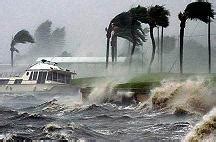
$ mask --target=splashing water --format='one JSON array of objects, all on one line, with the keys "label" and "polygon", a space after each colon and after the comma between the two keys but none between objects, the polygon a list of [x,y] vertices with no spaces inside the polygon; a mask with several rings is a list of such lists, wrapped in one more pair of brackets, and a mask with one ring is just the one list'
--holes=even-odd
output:
[{"label": "splashing water", "polygon": [[209,113],[203,116],[203,120],[197,124],[195,126],[186,136],[184,140],[184,141],[188,142],[201,141],[215,141],[216,139],[214,135],[215,134],[216,126],[216,107],[214,107]]},{"label": "splashing water", "polygon": [[113,88],[116,84],[115,82],[111,81],[107,81],[105,82],[101,82],[100,84],[96,85],[96,86],[89,95],[88,98],[88,103],[91,104],[99,104],[105,102],[106,100],[110,100],[112,98],[112,94]]},{"label": "splashing water", "polygon": [[172,112],[176,114],[193,113],[201,113],[205,114],[206,113],[215,105],[216,105],[216,99],[213,95],[213,92],[209,86],[208,80],[198,78],[200,79],[194,80],[188,80],[181,82],[173,81],[169,81],[163,82],[161,86],[156,88],[151,91],[151,96],[148,100],[148,101],[141,104],[138,108],[144,108],[147,106],[151,108],[152,109],[164,109]]}]

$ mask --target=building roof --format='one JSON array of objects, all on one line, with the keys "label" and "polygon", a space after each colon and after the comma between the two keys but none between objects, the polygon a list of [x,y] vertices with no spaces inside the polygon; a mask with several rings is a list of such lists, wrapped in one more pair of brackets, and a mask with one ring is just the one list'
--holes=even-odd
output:
[{"label": "building roof", "polygon": [[[42,61],[40,60],[44,59],[48,61],[59,63],[105,63],[106,61],[106,57],[40,57],[35,61]],[[117,62],[125,62],[126,58],[127,57],[118,57],[117,60]],[[109,57],[109,61],[111,62],[111,57]]]},{"label": "building roof", "polygon": [[60,67],[53,65],[40,62],[38,63],[37,63],[30,67],[28,70],[52,70],[50,69],[55,70],[62,70]]}]

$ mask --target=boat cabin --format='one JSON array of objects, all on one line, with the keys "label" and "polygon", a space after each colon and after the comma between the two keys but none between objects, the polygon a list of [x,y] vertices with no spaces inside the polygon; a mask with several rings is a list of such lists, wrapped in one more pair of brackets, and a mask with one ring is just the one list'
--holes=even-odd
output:
[{"label": "boat cabin", "polygon": [[12,84],[16,85],[14,84],[70,84],[71,80],[71,75],[74,74],[76,74],[69,71],[71,70],[63,69],[57,66],[57,63],[53,63],[45,60],[42,60],[42,61],[35,64],[29,67],[25,72],[22,77],[18,77],[4,78],[0,79],[0,85]]}]

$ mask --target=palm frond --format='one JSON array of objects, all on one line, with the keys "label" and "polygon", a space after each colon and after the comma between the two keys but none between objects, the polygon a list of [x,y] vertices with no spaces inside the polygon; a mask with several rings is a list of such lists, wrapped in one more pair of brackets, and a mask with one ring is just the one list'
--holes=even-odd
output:
[{"label": "palm frond", "polygon": [[132,17],[137,20],[143,23],[147,23],[148,22],[148,18],[146,17],[148,17],[148,13],[147,8],[143,7],[139,5],[140,6],[134,7],[136,8],[131,8],[129,11],[130,14],[131,12]]},{"label": "palm frond", "polygon": [[154,5],[156,6],[151,6],[148,10],[148,17],[149,23],[153,25],[154,26],[158,25],[160,26],[167,27],[169,24],[169,20],[168,16],[170,16],[170,12],[167,10],[166,10],[164,6]]},{"label": "palm frond", "polygon": [[34,43],[34,39],[33,38],[28,31],[24,30],[22,30],[18,32],[14,37],[13,42],[14,40],[14,45],[17,43],[25,43],[29,42],[30,43]]},{"label": "palm frond", "polygon": [[184,12],[187,17],[188,18],[192,20],[197,20],[197,19],[202,21],[206,23],[210,22],[209,21],[209,17],[214,18],[214,9],[213,11],[211,3],[205,2],[192,2],[194,3],[190,3],[189,6],[188,4]]},{"label": "palm frond", "polygon": [[130,14],[131,13],[125,12],[123,12],[119,14],[111,20],[112,25],[115,26],[122,28],[124,28],[130,25],[131,25],[132,21]]}]

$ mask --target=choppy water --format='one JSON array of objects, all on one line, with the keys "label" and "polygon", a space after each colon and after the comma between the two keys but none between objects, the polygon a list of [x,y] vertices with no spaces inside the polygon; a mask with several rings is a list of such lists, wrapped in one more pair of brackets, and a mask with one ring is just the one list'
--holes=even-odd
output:
[{"label": "choppy water", "polygon": [[138,109],[139,107],[135,105],[126,106],[126,105],[108,103],[104,104],[94,104],[86,105],[81,103],[80,96],[77,94],[70,95],[46,94],[37,95],[29,94],[15,94],[17,95],[3,94],[0,99],[0,139],[29,140],[69,140],[98,141],[182,141],[189,131],[202,119],[202,115],[194,114],[180,115],[175,115],[167,111],[161,111],[164,109]]}]

